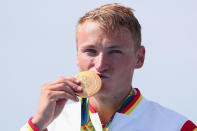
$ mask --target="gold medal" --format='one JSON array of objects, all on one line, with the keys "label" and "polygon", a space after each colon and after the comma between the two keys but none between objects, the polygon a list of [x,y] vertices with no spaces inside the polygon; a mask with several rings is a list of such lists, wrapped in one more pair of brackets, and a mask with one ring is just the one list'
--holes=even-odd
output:
[{"label": "gold medal", "polygon": [[92,96],[98,92],[101,88],[102,83],[101,79],[95,72],[89,71],[82,71],[84,72],[80,72],[75,76],[80,82],[81,80],[81,87],[83,88],[83,92],[81,93],[77,93],[78,96],[84,98]]}]

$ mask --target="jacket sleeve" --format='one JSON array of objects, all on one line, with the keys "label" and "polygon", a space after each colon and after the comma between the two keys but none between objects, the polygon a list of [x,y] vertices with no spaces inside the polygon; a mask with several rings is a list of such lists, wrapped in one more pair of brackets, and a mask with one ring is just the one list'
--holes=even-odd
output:
[{"label": "jacket sleeve", "polygon": [[[27,124],[25,124],[25,125],[21,127],[20,131],[31,131],[27,128]],[[33,130],[32,129],[32,131],[33,131]]]},{"label": "jacket sleeve", "polygon": [[[21,127],[20,131],[40,131],[38,129],[34,130],[27,122],[25,125]],[[48,129],[43,130],[46,131],[48,131]]]}]

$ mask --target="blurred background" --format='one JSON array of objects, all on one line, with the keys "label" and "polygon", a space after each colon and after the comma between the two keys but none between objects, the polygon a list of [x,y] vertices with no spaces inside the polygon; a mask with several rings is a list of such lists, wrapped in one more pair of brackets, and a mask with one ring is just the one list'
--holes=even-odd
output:
[{"label": "blurred background", "polygon": [[[68,1],[62,0],[2,0],[0,2],[0,100],[1,104],[0,109],[0,129],[6,131],[10,131],[19,130],[21,126],[26,123],[30,116],[34,115],[36,110],[42,84],[56,79],[61,76],[74,76],[78,71],[76,64],[75,35],[75,27],[78,19],[87,12],[101,5],[109,3],[114,3],[114,0],[101,1],[93,0],[81,1],[77,0]],[[135,71],[133,86],[140,89],[144,97],[157,102],[164,106],[172,109],[184,115],[197,124],[197,57],[197,24],[197,7],[196,9],[197,1],[193,0],[167,0],[163,1],[153,0],[117,0],[116,2],[134,9],[137,17],[142,27],[142,43],[146,48],[146,57],[144,67]]]}]

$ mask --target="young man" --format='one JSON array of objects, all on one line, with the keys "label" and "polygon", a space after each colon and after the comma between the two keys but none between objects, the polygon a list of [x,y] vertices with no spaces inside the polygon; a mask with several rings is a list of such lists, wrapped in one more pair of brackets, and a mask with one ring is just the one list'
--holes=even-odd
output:
[{"label": "young man", "polygon": [[133,14],[132,9],[116,4],[108,4],[89,12],[79,20],[76,30],[77,52],[77,64],[79,68],[79,71],[87,71],[87,70],[96,72],[102,78],[102,86],[100,91],[95,95],[89,98],[80,100],[78,98],[75,94],[78,92],[82,92],[83,90],[80,86],[80,81],[78,81],[72,77],[61,77],[56,80],[43,85],[38,108],[36,113],[20,131],[30,131],[35,130],[46,131],[47,129],[50,131],[80,131],[100,131],[105,130],[118,131],[122,130],[129,131],[191,131],[196,131],[197,127],[193,123],[183,116],[175,112],[165,108],[155,103],[149,101],[142,97],[139,90],[132,88],[132,80],[134,69],[141,68],[144,62],[145,53],[145,49],[141,44],[141,27],[137,20]]}]

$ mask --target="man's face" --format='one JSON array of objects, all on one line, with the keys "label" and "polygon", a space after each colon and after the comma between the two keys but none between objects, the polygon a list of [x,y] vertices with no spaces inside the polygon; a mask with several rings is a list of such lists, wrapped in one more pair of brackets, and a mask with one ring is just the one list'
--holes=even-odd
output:
[{"label": "man's face", "polygon": [[105,32],[99,28],[99,26],[94,22],[88,21],[81,25],[78,31],[77,36],[77,64],[79,68],[79,71],[87,71],[87,70],[96,72],[100,76],[102,80],[102,87],[100,91],[97,95],[103,95],[101,96],[110,95],[117,95],[125,92],[131,90],[131,85],[133,73],[137,63],[137,59],[136,54],[134,48],[134,43],[132,39],[131,34],[128,29],[122,27],[118,30],[113,33],[112,37],[107,36]]}]

